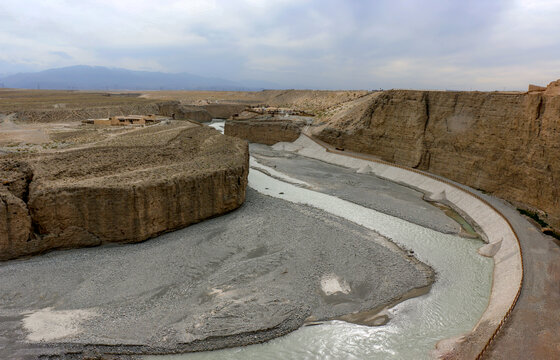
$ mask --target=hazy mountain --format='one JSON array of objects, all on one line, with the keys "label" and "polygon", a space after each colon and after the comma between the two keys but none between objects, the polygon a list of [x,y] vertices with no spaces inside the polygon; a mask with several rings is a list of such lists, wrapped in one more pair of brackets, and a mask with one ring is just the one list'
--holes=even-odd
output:
[{"label": "hazy mountain", "polygon": [[31,89],[72,89],[95,90],[123,89],[130,90],[255,90],[262,89],[253,82],[248,85],[224,79],[205,77],[184,73],[173,74],[157,72],[137,71],[116,68],[96,67],[80,65],[76,66],[53,69],[38,72],[20,73],[0,78],[0,82],[5,87]]}]

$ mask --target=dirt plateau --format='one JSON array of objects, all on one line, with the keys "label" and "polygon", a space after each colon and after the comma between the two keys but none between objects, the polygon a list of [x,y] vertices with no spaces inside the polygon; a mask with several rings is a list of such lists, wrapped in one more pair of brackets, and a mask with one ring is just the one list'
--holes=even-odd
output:
[{"label": "dirt plateau", "polygon": [[248,171],[248,149],[245,141],[220,134],[214,129],[185,122],[172,122],[122,133],[97,142],[70,149],[37,153],[7,154],[0,156],[0,260],[5,260],[58,248],[89,246],[113,242],[138,242],[235,209],[244,202]]},{"label": "dirt plateau", "polygon": [[322,140],[344,149],[376,155],[383,160],[431,172],[495,195],[512,202],[516,205],[538,211],[553,227],[560,228],[560,96],[543,92],[529,93],[468,92],[392,90],[373,93],[330,110],[313,130],[314,134]]}]

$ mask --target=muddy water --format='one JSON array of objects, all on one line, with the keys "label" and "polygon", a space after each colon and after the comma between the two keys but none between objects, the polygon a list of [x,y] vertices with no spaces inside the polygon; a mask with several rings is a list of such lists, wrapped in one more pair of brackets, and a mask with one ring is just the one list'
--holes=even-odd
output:
[{"label": "muddy water", "polygon": [[486,307],[489,297],[493,264],[492,260],[478,255],[476,250],[484,243],[477,239],[467,239],[434,231],[388,215],[324,194],[301,188],[275,179],[259,171],[252,170],[249,175],[249,186],[265,194],[291,201],[310,205],[377,231],[402,246],[413,251],[420,260],[432,266],[437,273],[436,281],[428,294],[402,302],[386,312],[390,319],[386,325],[375,327],[364,326],[338,321],[332,321],[317,325],[304,327],[292,333],[264,344],[203,353],[150,357],[145,359],[205,360],[210,359],[353,359],[426,359],[438,340],[458,335],[471,330]]},{"label": "muddy water", "polygon": [[433,203],[431,204],[439,208],[449,217],[458,223],[461,227],[462,234],[466,236],[478,239],[479,235],[473,227],[458,213],[454,210],[448,206],[443,204],[437,203]]}]

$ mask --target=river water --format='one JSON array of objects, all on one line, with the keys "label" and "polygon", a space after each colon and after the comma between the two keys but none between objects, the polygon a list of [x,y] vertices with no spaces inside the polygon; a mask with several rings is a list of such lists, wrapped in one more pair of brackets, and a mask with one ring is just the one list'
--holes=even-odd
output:
[{"label": "river water", "polygon": [[[145,359],[164,360],[277,359],[427,359],[438,340],[460,335],[472,329],[485,309],[489,299],[492,278],[493,260],[478,255],[477,249],[483,245],[482,241],[441,233],[364,207],[329,195],[305,189],[276,179],[256,170],[251,170],[249,176],[249,186],[262,193],[289,201],[309,205],[349,220],[375,231],[404,247],[413,250],[417,258],[433,267],[436,272],[436,280],[428,294],[407,300],[387,310],[391,319],[388,324],[376,327],[363,326],[339,321],[330,321],[319,325],[303,327],[292,333],[264,344],[200,353],[163,356],[146,356]],[[214,127],[223,129],[223,123],[215,123]],[[262,164],[258,167],[266,169]]]}]

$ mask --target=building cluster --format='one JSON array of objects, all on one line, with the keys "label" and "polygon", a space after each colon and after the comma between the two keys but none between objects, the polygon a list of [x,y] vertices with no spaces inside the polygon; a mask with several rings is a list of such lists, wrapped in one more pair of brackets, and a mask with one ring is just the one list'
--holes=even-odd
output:
[{"label": "building cluster", "polygon": [[162,120],[157,116],[152,114],[150,115],[140,115],[114,116],[106,118],[95,119],[91,119],[83,120],[82,123],[87,124],[99,125],[106,126],[119,126],[142,125],[140,126],[155,124]]}]

